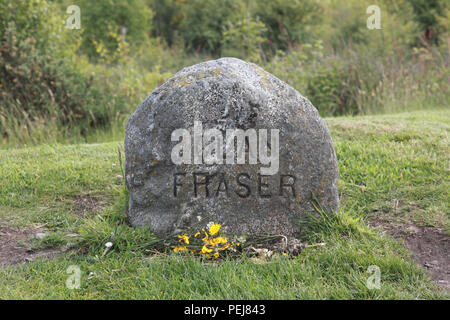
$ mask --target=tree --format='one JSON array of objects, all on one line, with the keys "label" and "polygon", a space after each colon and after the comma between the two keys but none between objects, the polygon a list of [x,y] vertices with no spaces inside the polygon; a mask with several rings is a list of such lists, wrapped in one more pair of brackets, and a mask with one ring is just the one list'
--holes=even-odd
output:
[{"label": "tree", "polygon": [[311,26],[320,21],[320,8],[315,0],[257,0],[253,14],[253,16],[258,16],[267,28],[266,37],[274,46],[277,49],[286,50],[293,44],[297,42],[304,42],[309,40],[309,35],[311,32]]},{"label": "tree", "polygon": [[150,9],[145,0],[111,0],[103,1],[81,0],[79,4],[81,11],[81,15],[83,34],[82,50],[92,57],[98,56],[97,50],[99,42],[109,51],[114,51],[118,48],[118,43],[113,35],[121,33],[121,27],[126,27],[126,32],[127,42],[132,43],[138,43],[146,40],[151,30],[151,22],[153,18],[153,11]]},{"label": "tree", "polygon": [[180,11],[180,24],[179,28],[180,34],[185,41],[186,48],[189,50],[205,51],[216,55],[220,53],[222,42],[224,27],[228,21],[233,22],[236,20],[240,11],[240,0],[191,0],[189,1],[179,1]]},{"label": "tree", "polygon": [[443,30],[439,22],[439,20],[443,18],[446,11],[445,10],[447,6],[445,2],[440,0],[409,0],[415,14],[415,19],[418,23],[423,33],[425,38],[435,44],[439,44],[439,37]]}]

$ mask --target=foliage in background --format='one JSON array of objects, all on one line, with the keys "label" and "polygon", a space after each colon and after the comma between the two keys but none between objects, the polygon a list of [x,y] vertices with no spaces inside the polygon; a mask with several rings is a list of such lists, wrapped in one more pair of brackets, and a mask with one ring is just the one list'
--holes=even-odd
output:
[{"label": "foliage in background", "polygon": [[31,36],[35,37],[37,49],[60,49],[56,44],[61,42],[55,30],[62,22],[51,12],[52,5],[45,1],[34,0],[24,1],[2,0],[0,3],[0,11],[1,15],[0,24],[0,32],[3,39],[8,27],[13,26],[19,31],[15,34],[17,41],[22,41],[27,39]]},{"label": "foliage in background", "polygon": [[269,50],[286,50],[291,48],[296,44],[311,41],[314,34],[314,26],[319,23],[322,17],[319,4],[314,0],[293,0],[289,1],[283,0],[260,0],[255,3],[253,15],[259,18],[267,28],[265,35],[268,45]]},{"label": "foliage in background", "polygon": [[[63,25],[70,0],[36,0],[24,1],[0,0],[0,76],[0,144],[80,140],[110,139],[122,136],[126,118],[151,91],[184,66],[223,56],[234,56],[260,65],[291,85],[312,101],[322,116],[390,112],[419,109],[426,105],[442,107],[449,105],[449,67],[450,63],[448,26],[450,11],[445,1],[396,0],[302,1],[280,0],[243,1],[233,0],[136,0],[80,1],[81,17],[81,30],[68,30]],[[381,30],[369,30],[366,26],[366,9],[373,3],[381,8]]]},{"label": "foliage in background", "polygon": [[180,17],[180,10],[179,6],[175,5],[176,1],[174,0],[148,0],[149,5],[153,12],[158,13],[154,15],[153,19],[152,36],[155,37],[160,37],[164,39],[169,46],[171,46],[174,44],[177,30],[179,25]]},{"label": "foliage in background", "polygon": [[224,30],[222,42],[224,50],[224,55],[236,57],[248,60],[255,63],[260,64],[266,61],[264,53],[262,49],[262,45],[266,40],[263,36],[267,29],[265,25],[259,19],[253,20],[249,15],[233,24],[230,20]]},{"label": "foliage in background", "polygon": [[[448,29],[448,16],[446,10],[448,10],[449,6],[447,2],[438,0],[408,0],[412,7],[415,14],[414,19],[419,25],[424,38],[434,43],[434,44],[438,44],[446,26]],[[446,16],[447,19],[446,23],[447,26],[443,25],[443,20]]]},{"label": "foliage in background", "polygon": [[240,4],[240,0],[196,0],[184,1],[178,0],[180,10],[176,18],[179,19],[179,34],[184,39],[185,45],[187,50],[191,50],[206,52],[216,55],[220,53],[223,34],[223,28],[228,21],[233,22],[235,18],[235,13],[239,12]]},{"label": "foliage in background", "polygon": [[0,15],[9,20],[2,20],[0,32],[0,106],[0,137],[16,136],[21,134],[30,138],[36,126],[42,127],[49,123],[61,126],[70,127],[73,122],[83,122],[87,126],[98,124],[106,124],[112,119],[108,116],[108,112],[114,112],[122,106],[124,101],[110,91],[106,91],[102,87],[93,85],[93,80],[91,76],[79,72],[72,65],[72,56],[81,39],[76,35],[70,39],[68,35],[63,32],[62,20],[54,11],[52,5],[44,1],[33,0],[24,2],[20,1],[3,0],[0,5]]},{"label": "foliage in background", "polygon": [[77,3],[81,10],[83,34],[82,51],[92,57],[96,57],[99,52],[98,45],[100,45],[109,52],[113,52],[119,48],[120,41],[117,41],[117,35],[122,38],[122,32],[126,32],[126,41],[135,45],[139,45],[146,42],[151,31],[152,25],[153,11],[149,8],[144,0],[114,0],[102,1],[80,0]]},{"label": "foliage in background", "polygon": [[[107,41],[101,39],[92,42],[98,63],[93,63],[88,58],[91,49],[83,47],[83,40],[87,40],[85,30],[71,30],[64,28],[65,10],[50,2],[34,0],[26,1],[1,0],[0,5],[0,15],[7,18],[0,21],[0,141],[15,143],[61,141],[68,137],[84,137],[95,128],[118,127],[122,130],[122,124],[127,115],[145,96],[150,90],[163,82],[171,74],[158,72],[160,68],[156,63],[142,72],[141,67],[130,55],[129,43],[120,37],[119,31],[108,25]],[[83,15],[82,25],[90,26]],[[134,52],[141,53],[141,49],[136,47]]]},{"label": "foliage in background", "polygon": [[[377,113],[420,109],[426,105],[447,106],[449,99],[449,83],[448,79],[450,60],[450,53],[448,45],[434,46],[424,40],[420,46],[414,46],[418,35],[418,26],[413,20],[413,12],[406,2],[399,1],[396,5],[389,5],[390,0],[379,3],[382,11],[382,30],[368,30],[364,22],[368,15],[361,15],[370,3],[366,1],[349,1],[345,3],[331,0],[325,11],[326,16],[334,17],[328,26],[325,22],[319,26],[321,34],[325,36],[325,41],[319,40],[297,46],[288,52],[278,51],[276,56],[268,63],[267,69],[287,82],[309,98],[323,116],[333,116],[346,114]],[[448,43],[448,32],[441,37],[446,37]],[[353,21],[359,21],[355,26]]]}]

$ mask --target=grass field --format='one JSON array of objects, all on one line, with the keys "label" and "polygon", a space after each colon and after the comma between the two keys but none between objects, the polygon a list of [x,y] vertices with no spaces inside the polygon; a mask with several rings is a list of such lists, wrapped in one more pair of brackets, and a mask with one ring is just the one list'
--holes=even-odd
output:
[{"label": "grass field", "polygon": [[[450,233],[449,194],[449,144],[450,116],[448,110],[429,110],[405,113],[358,117],[326,118],[334,141],[339,164],[339,189],[342,205],[341,211],[322,225],[311,226],[306,239],[309,243],[326,242],[325,246],[307,248],[297,257],[276,256],[266,263],[258,264],[245,257],[206,264],[197,258],[183,257],[178,254],[154,255],[137,248],[155,238],[144,228],[136,230],[127,225],[125,219],[125,195],[117,148],[123,145],[121,141],[97,144],[47,145],[0,149],[0,247],[0,263],[7,265],[0,269],[0,299],[281,299],[449,299],[448,291],[437,284],[400,241],[393,239],[399,232],[384,233],[382,227],[393,226],[407,235],[412,230],[427,228],[448,238]],[[66,287],[67,268],[72,265],[80,266],[82,288],[71,290]],[[379,266],[381,274],[381,289],[368,289],[366,283],[371,274],[366,271],[371,265]],[[103,256],[104,243],[114,241],[113,249]],[[39,253],[52,255],[52,259],[34,259]],[[38,240],[32,236],[39,231],[46,236]]]}]

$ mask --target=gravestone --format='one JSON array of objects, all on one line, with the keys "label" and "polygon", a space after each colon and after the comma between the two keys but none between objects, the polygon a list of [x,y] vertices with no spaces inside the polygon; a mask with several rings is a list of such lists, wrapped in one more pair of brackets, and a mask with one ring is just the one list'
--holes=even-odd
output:
[{"label": "gravestone", "polygon": [[221,223],[226,231],[237,234],[269,232],[291,236],[298,232],[298,222],[314,210],[312,200],[314,196],[326,210],[337,210],[339,206],[337,187],[337,161],[329,131],[313,105],[296,90],[258,66],[235,58],[222,58],[188,67],[183,69],[149,95],[128,119],[125,132],[126,182],[129,193],[128,219],[132,226],[147,226],[160,237],[194,226],[204,226],[210,222]]}]

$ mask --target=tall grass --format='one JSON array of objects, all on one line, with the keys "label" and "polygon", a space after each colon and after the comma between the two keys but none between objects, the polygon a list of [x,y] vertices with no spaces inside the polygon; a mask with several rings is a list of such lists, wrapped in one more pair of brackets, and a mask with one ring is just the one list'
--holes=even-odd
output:
[{"label": "tall grass", "polygon": [[381,51],[376,47],[346,44],[341,50],[337,51],[328,46],[324,46],[322,41],[299,46],[287,54],[280,54],[265,66],[281,79],[287,82],[311,100],[322,116],[334,116],[338,115],[390,113],[448,106],[450,97],[449,85],[450,63],[450,50],[448,46],[436,47],[431,46],[427,41],[423,40],[424,46],[419,48],[415,47],[401,47],[391,43],[392,50]]}]

